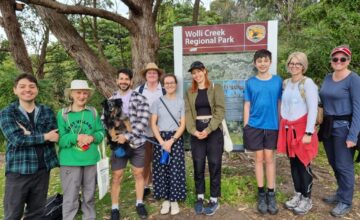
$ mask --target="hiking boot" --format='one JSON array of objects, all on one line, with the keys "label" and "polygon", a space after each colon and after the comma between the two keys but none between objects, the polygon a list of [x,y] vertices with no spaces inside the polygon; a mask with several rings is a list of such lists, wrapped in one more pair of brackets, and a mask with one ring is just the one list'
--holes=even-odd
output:
[{"label": "hiking boot", "polygon": [[268,209],[266,201],[266,193],[264,192],[262,193],[258,193],[257,209],[261,214],[266,214]]},{"label": "hiking boot", "polygon": [[276,202],[276,196],[275,192],[267,192],[267,211],[272,215],[274,215],[278,213],[278,210]]},{"label": "hiking boot", "polygon": [[301,198],[301,193],[295,192],[295,193],[292,198],[288,201],[285,202],[285,207],[290,210],[292,210],[299,205]]},{"label": "hiking boot", "polygon": [[199,199],[195,202],[194,209],[195,209],[195,213],[198,215],[203,213],[203,208],[204,210],[203,203],[203,199]]},{"label": "hiking boot", "polygon": [[300,215],[304,215],[310,211],[312,207],[312,200],[309,198],[302,196],[300,202],[298,206],[293,209],[295,210],[293,210],[295,214]]},{"label": "hiking boot", "polygon": [[111,212],[111,216],[110,220],[120,220],[120,214],[119,209],[112,209]]},{"label": "hiking boot", "polygon": [[336,194],[332,195],[331,195],[322,199],[325,203],[332,204],[338,204],[339,202],[338,198]]},{"label": "hiking boot", "polygon": [[143,203],[139,203],[136,207],[136,209],[137,213],[141,220],[142,219],[146,219],[148,215],[147,211],[144,204]]},{"label": "hiking boot", "polygon": [[170,203],[171,209],[171,215],[175,215],[179,213],[180,211],[179,206],[177,202],[172,202]]},{"label": "hiking boot", "polygon": [[169,200],[165,200],[162,204],[161,211],[160,209],[160,214],[164,215],[169,213],[170,211],[170,202]]},{"label": "hiking boot", "polygon": [[338,203],[334,209],[330,212],[331,214],[332,215],[336,217],[342,217],[348,213],[349,213],[351,209],[351,205],[346,204],[341,202],[338,202]]},{"label": "hiking boot", "polygon": [[215,202],[210,200],[210,201],[207,205],[207,206],[204,210],[205,215],[212,216],[210,215],[214,215],[216,211],[220,206],[218,202]]}]

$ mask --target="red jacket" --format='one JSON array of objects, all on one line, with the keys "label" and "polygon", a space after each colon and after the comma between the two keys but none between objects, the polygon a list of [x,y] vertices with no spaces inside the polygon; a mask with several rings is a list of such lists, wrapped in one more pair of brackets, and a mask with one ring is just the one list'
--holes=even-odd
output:
[{"label": "red jacket", "polygon": [[[305,133],[307,117],[307,114],[302,117],[294,121],[289,121],[282,118],[280,122],[279,134],[277,146],[277,152],[286,154],[290,157],[294,157],[297,156],[302,163],[306,166],[310,164],[310,163],[316,156],[318,152],[318,137],[315,131],[312,136],[311,143],[307,144],[302,143],[302,139]],[[294,130],[296,134],[296,139],[294,136]],[[286,127],[289,129],[286,131]]]}]

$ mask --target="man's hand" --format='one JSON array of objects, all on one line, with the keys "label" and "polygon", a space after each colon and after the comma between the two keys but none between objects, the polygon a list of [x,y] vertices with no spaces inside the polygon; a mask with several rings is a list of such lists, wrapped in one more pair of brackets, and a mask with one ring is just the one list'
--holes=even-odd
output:
[{"label": "man's hand", "polygon": [[347,148],[351,148],[357,145],[355,144],[357,143],[355,143],[351,141],[346,140],[348,141],[346,141]]},{"label": "man's hand", "polygon": [[127,142],[127,139],[124,135],[120,134],[121,135],[118,135],[115,141],[120,144],[125,144],[123,143]]},{"label": "man's hand", "polygon": [[58,142],[59,136],[58,132],[57,134],[58,130],[59,129],[53,129],[55,130],[51,130],[50,132],[44,134],[44,140],[47,141],[54,142]]}]

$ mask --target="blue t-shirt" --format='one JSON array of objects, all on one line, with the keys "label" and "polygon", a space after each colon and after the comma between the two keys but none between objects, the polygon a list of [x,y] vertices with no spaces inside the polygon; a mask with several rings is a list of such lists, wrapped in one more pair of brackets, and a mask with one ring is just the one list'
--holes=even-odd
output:
[{"label": "blue t-shirt", "polygon": [[250,112],[248,125],[252,127],[261,129],[278,130],[279,126],[279,119],[278,102],[281,98],[282,90],[282,80],[278,75],[273,75],[270,79],[266,80],[262,80],[254,76],[250,78],[246,81],[244,93],[244,99],[246,102],[250,102]]}]

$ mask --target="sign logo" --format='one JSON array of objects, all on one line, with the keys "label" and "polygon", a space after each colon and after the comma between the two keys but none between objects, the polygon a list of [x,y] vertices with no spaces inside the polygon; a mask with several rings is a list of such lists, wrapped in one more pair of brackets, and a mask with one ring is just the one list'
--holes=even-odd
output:
[{"label": "sign logo", "polygon": [[248,27],[247,26],[246,32],[246,36],[248,40],[254,43],[256,43],[260,41],[265,38],[266,34],[266,30],[265,26],[261,25],[252,25]]}]

